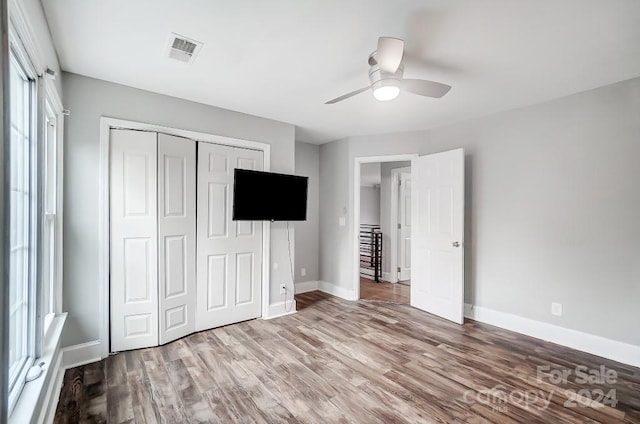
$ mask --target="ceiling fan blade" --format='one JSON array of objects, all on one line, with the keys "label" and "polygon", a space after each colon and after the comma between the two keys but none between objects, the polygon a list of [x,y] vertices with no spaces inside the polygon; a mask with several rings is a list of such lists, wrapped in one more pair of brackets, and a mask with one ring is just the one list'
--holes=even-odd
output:
[{"label": "ceiling fan blade", "polygon": [[414,51],[405,49],[402,63],[407,67],[409,67],[413,70],[424,68],[426,73],[436,71],[440,73],[453,74],[460,74],[463,70],[459,67],[452,63],[421,55]]},{"label": "ceiling fan blade", "polygon": [[400,65],[403,57],[404,41],[400,39],[389,37],[379,37],[376,52],[376,60],[381,70],[391,73],[395,73]]},{"label": "ceiling fan blade", "polygon": [[368,86],[363,88],[362,88],[346,94],[326,102],[325,104],[334,104],[338,102],[342,101],[356,95],[361,93],[371,88]]},{"label": "ceiling fan blade", "polygon": [[442,98],[451,88],[451,86],[444,84],[427,80],[413,79],[405,79],[400,83],[403,90],[419,95],[436,98]]}]

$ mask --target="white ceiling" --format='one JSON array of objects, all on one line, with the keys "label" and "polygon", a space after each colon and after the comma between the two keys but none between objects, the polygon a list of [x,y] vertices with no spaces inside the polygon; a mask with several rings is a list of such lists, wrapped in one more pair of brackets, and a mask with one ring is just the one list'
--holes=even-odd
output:
[{"label": "white ceiling", "polygon": [[[133,0],[42,0],[63,70],[297,125],[296,139],[317,144],[348,136],[426,129],[457,121],[532,104],[640,76],[640,1],[634,0],[421,0],[268,0]],[[423,64],[406,64],[405,77],[430,79],[453,85],[452,91],[440,100],[404,94],[392,102],[376,102],[369,91],[333,106],[323,102],[368,84],[368,58],[380,35],[402,37],[424,57]],[[204,42],[204,46],[192,66],[165,57],[166,44],[170,31]]]},{"label": "white ceiling", "polygon": [[381,163],[362,163],[360,169],[361,175],[360,186],[373,186],[381,184]]}]

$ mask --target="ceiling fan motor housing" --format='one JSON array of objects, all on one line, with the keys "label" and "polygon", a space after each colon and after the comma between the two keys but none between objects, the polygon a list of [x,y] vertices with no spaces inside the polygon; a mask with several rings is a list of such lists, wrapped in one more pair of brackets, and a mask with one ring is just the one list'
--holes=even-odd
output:
[{"label": "ceiling fan motor housing", "polygon": [[403,65],[400,65],[395,73],[391,73],[387,72],[381,70],[377,64],[373,64],[370,68],[369,72],[369,76],[371,83],[371,87],[374,91],[378,88],[389,86],[399,87],[402,79],[404,70]]}]

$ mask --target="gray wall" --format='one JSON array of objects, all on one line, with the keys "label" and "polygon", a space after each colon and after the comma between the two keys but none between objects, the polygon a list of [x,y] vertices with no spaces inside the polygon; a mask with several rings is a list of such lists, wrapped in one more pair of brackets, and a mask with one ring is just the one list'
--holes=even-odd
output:
[{"label": "gray wall", "polygon": [[373,187],[369,186],[360,186],[360,223],[363,224],[380,225],[380,187],[378,186]]},{"label": "gray wall", "polygon": [[391,172],[393,169],[405,167],[412,165],[410,161],[402,161],[400,162],[390,162],[382,163],[381,168],[380,204],[380,223],[383,236],[383,247],[382,270],[384,279],[389,279],[391,270],[390,260],[391,250],[391,238],[390,234],[392,229],[390,219],[392,201],[391,196]]},{"label": "gray wall", "polygon": [[[99,139],[100,117],[104,116],[269,143],[271,147],[271,170],[277,172],[294,173],[294,126],[278,122],[166,96],[73,74],[66,73],[62,76],[66,107],[72,111],[65,121],[64,232],[64,309],[69,313],[62,344],[66,346],[98,340],[101,318],[98,314],[100,295],[98,284],[98,203]],[[271,272],[271,304],[284,300],[278,289],[279,283],[291,280],[288,258],[286,227],[284,223],[271,224],[271,262],[282,265]]]},{"label": "gray wall", "polygon": [[[347,139],[320,145],[320,255],[319,259],[320,269],[320,280],[349,288],[353,288],[352,280],[353,254],[351,246],[348,242],[351,238],[347,231],[352,225],[352,217],[348,212],[352,210],[348,205],[350,201],[349,195],[353,193],[350,187],[353,179],[349,173],[351,170],[347,163],[349,156],[349,143]],[[344,217],[346,221],[346,227],[339,226],[339,217]]]},{"label": "gray wall", "polygon": [[[351,264],[353,229],[348,219],[347,231],[339,231],[337,220],[345,204],[351,212],[353,203],[352,172],[355,157],[389,154],[412,153],[428,154],[463,147],[466,159],[465,256],[466,260],[465,299],[469,303],[633,344],[640,345],[640,307],[640,188],[640,77],[552,101],[428,131],[344,139],[321,146],[321,279],[352,290],[354,278]],[[550,315],[551,302],[563,303],[563,317]]]},{"label": "gray wall", "polygon": [[[319,280],[319,228],[320,224],[319,213],[319,146],[301,142],[295,142],[295,170],[297,175],[309,177],[307,221],[295,223],[295,282],[314,281]],[[301,268],[306,268],[306,276],[301,276]]]}]

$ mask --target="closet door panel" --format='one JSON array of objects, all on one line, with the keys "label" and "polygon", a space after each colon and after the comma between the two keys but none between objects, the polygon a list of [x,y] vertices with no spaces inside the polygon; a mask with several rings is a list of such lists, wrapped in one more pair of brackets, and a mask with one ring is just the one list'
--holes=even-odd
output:
[{"label": "closet door panel", "polygon": [[111,130],[110,175],[110,227],[111,231],[110,258],[111,350],[112,352],[158,345],[158,319],[157,226],[157,168],[156,164],[157,134],[153,133],[125,130]]},{"label": "closet door panel", "polygon": [[197,330],[212,328],[254,318],[261,316],[261,272],[262,250],[262,222],[232,222],[234,169],[238,168],[262,170],[263,152],[206,143],[198,143],[197,198]]},{"label": "closet door panel", "polygon": [[158,269],[159,291],[159,343],[164,344],[185,336],[195,331],[196,279],[196,145],[193,140],[162,134],[158,134],[158,209],[159,265]]}]

